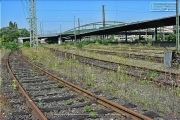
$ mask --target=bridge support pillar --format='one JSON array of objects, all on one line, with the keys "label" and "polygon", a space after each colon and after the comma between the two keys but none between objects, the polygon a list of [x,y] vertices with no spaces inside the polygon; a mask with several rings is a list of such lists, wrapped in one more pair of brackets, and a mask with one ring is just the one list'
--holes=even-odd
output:
[{"label": "bridge support pillar", "polygon": [[141,39],[141,35],[139,33],[139,41]]},{"label": "bridge support pillar", "polygon": [[125,31],[125,40],[127,43],[127,31]]},{"label": "bridge support pillar", "polygon": [[155,27],[155,41],[157,41],[157,27]]},{"label": "bridge support pillar", "polygon": [[62,42],[61,37],[62,36],[58,37],[58,44],[61,44]]},{"label": "bridge support pillar", "polygon": [[102,39],[103,41],[104,35],[99,36],[101,37],[101,41]]}]

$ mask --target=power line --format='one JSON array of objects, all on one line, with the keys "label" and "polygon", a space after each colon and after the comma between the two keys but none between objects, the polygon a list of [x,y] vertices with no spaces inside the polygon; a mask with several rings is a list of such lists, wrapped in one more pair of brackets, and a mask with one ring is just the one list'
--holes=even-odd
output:
[{"label": "power line", "polygon": [[[44,22],[75,22],[73,21],[43,21]],[[81,21],[84,22],[91,22],[89,21]],[[41,22],[41,21],[37,21],[37,22]]]},{"label": "power line", "polygon": [[26,19],[26,16],[24,4],[22,0],[21,0],[21,4],[23,9],[23,12]]},{"label": "power line", "polygon": [[[100,12],[103,10],[38,10],[36,11],[40,11],[53,12],[70,12],[74,11],[83,12],[89,12],[87,11],[92,12]],[[131,10],[133,11],[129,10],[131,11],[124,10],[120,10],[116,9],[117,10],[106,10],[106,12],[116,12],[117,15],[117,12],[125,12],[129,13],[127,12],[136,13],[152,13],[149,11],[146,12],[142,11],[137,11]]]},{"label": "power line", "polygon": [[[24,12],[24,9],[27,13],[28,14],[29,14],[27,6],[26,7],[23,1],[24,0],[21,0],[22,5],[23,9]],[[26,2],[27,2],[27,1],[26,0]],[[26,5],[27,5],[27,4],[26,3]]]}]

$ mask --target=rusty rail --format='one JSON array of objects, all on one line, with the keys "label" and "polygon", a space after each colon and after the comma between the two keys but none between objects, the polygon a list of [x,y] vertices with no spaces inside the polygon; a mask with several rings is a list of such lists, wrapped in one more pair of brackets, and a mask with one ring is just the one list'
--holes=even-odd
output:
[{"label": "rusty rail", "polygon": [[[60,51],[60,50],[58,51],[66,54],[71,54],[73,56],[77,56],[89,59],[97,60],[100,61],[114,64],[121,65],[129,67],[133,67],[139,69],[146,69],[151,71],[156,70],[156,72],[165,73],[170,73],[172,75],[180,75],[180,73],[170,72],[162,70],[152,69],[154,68],[142,67],[134,65],[126,64],[118,62],[105,60],[97,58],[84,56],[83,55],[79,55],[74,53],[72,53],[65,51]],[[56,49],[45,47],[43,47],[54,51],[56,51]]]},{"label": "rusty rail", "polygon": [[[92,57],[82,56],[84,55],[79,55],[77,54],[64,51],[58,51],[61,52],[64,54],[68,54],[67,55],[69,54],[73,56],[81,57],[86,59],[90,59],[104,62],[112,64],[121,65],[128,67],[131,67],[137,69],[145,69],[151,71],[157,70],[155,71],[161,73],[165,74],[169,73],[170,74],[173,76],[177,76],[176,79],[178,79],[178,75],[180,75],[180,73],[169,72],[167,71],[159,70],[145,67],[141,67],[133,65],[125,64],[117,62],[104,60],[102,59]],[[172,86],[173,85],[174,87],[178,87],[180,85],[177,83],[171,83],[173,84],[164,82],[154,80],[153,78],[148,79],[158,85],[160,84]],[[129,73],[124,73],[126,74],[134,77],[138,77],[140,76]],[[116,71],[116,70],[108,68],[102,67],[102,68],[111,70]],[[49,49],[53,51],[57,51],[56,50],[52,48],[47,48]],[[82,62],[85,63],[87,62]],[[102,66],[97,66],[100,67]],[[44,47],[46,48],[48,47]]]},{"label": "rusty rail", "polygon": [[152,120],[152,119],[146,116],[134,111],[124,107],[114,102],[110,101],[103,97],[97,95],[89,91],[82,88],[67,81],[54,75],[53,74],[46,71],[30,62],[26,57],[22,55],[22,58],[33,67],[39,70],[50,77],[59,82],[61,82],[70,88],[79,93],[80,93],[85,96],[91,99],[95,100],[100,104],[101,104],[106,107],[110,108],[118,113],[123,114],[124,114],[129,117],[130,117],[135,120]]},{"label": "rusty rail", "polygon": [[138,58],[144,60],[147,58],[147,60],[151,60],[157,62],[162,63],[164,58],[159,56],[145,55],[141,54],[137,54],[125,52],[119,52],[121,53],[116,52],[101,50],[87,49],[82,49],[84,50],[92,52],[96,52],[102,54],[116,55],[120,54],[124,56],[125,57],[133,57]]},{"label": "rusty rail", "polygon": [[6,66],[7,64],[7,67],[12,79],[15,80],[18,86],[19,91],[20,91],[25,98],[27,104],[32,110],[32,114],[37,118],[35,119],[42,120],[47,120],[47,118],[45,116],[35,104],[33,101],[25,91],[14,75],[11,69],[9,64],[9,60],[11,53],[9,53],[7,62]]}]

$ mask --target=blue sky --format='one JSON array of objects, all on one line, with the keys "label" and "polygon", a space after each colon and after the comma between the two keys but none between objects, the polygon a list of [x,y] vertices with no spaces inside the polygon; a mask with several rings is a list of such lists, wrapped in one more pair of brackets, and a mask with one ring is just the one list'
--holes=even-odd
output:
[{"label": "blue sky", "polygon": [[[61,30],[65,31],[74,27],[74,15],[76,19],[76,27],[77,25],[77,19],[80,18],[81,24],[81,25],[86,24],[91,22],[95,22],[102,21],[102,5],[105,5],[105,16],[107,21],[112,21],[133,22],[147,20],[155,19],[175,15],[175,12],[153,12],[150,10],[150,6],[152,2],[175,2],[175,0],[38,0],[36,1],[37,17],[37,24],[38,34],[40,31],[40,20],[43,26],[43,32],[45,33],[52,32],[52,33],[60,31],[60,24],[61,26]],[[18,24],[18,28],[29,28],[28,20],[25,18],[28,18],[28,0],[0,0],[1,2],[1,27],[9,26],[8,25],[9,21],[12,21],[17,23]]]}]

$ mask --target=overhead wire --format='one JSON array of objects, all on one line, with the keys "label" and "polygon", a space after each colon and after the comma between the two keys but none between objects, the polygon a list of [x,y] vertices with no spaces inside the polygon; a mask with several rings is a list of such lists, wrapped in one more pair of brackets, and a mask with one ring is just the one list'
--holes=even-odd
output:
[{"label": "overhead wire", "polygon": [[25,6],[23,0],[21,0],[21,4],[22,4],[23,11],[25,18],[27,18],[26,15],[26,11],[28,15],[29,14],[28,11],[27,6]]}]

